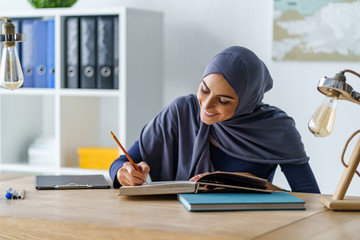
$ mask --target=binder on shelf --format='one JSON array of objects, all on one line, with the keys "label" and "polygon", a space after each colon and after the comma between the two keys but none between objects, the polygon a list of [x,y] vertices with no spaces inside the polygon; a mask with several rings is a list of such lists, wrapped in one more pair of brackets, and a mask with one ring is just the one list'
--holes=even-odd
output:
[{"label": "binder on shelf", "polygon": [[65,24],[66,28],[65,30],[66,34],[66,39],[65,43],[66,47],[66,55],[65,59],[66,63],[65,62],[66,68],[66,75],[65,88],[79,88],[79,70],[80,66],[79,51],[79,17],[68,17]]},{"label": "binder on shelf", "polygon": [[34,86],[37,88],[46,88],[47,86],[47,53],[48,49],[47,42],[47,21],[43,20],[35,20],[34,23],[34,51],[35,49],[34,58]]},{"label": "binder on shelf", "polygon": [[113,81],[113,87],[114,89],[118,89],[119,87],[119,19],[118,17],[114,17],[113,20],[113,30],[114,28],[113,35],[113,47],[114,51],[113,52],[113,75],[114,80]]},{"label": "binder on shelf", "polygon": [[[0,44],[0,62],[1,60],[3,48],[3,44]],[[5,21],[1,20],[3,21],[0,21],[0,26],[2,26]],[[0,27],[0,34],[2,34],[2,27]]]},{"label": "binder on shelf", "polygon": [[48,46],[47,53],[47,85],[46,83],[47,88],[54,88],[55,86],[55,31],[54,26],[55,28],[55,23],[54,19],[50,19],[47,23],[47,48]]},{"label": "binder on shelf", "polygon": [[97,18],[97,88],[104,89],[112,89],[114,80],[113,75],[113,17],[108,17],[102,16]]},{"label": "binder on shelf", "polygon": [[[19,19],[12,19],[12,23],[14,24],[15,28],[15,33],[21,33],[21,20]],[[22,44],[20,42],[16,42],[15,44],[18,54],[20,61],[21,63],[21,50]],[[2,24],[0,25],[1,27],[2,25]]]},{"label": "binder on shelf", "polygon": [[96,75],[97,77],[96,70],[97,72],[96,65],[96,17],[81,17],[80,20],[80,67],[81,65],[80,74],[80,88],[96,88]]},{"label": "binder on shelf", "polygon": [[34,87],[34,38],[34,23],[34,19],[25,19],[27,20],[22,20],[21,26],[22,30],[22,33],[24,33],[26,37],[26,41],[22,42],[22,50],[21,55],[22,65],[24,76],[24,82],[22,86],[23,87],[25,88],[30,87]]}]

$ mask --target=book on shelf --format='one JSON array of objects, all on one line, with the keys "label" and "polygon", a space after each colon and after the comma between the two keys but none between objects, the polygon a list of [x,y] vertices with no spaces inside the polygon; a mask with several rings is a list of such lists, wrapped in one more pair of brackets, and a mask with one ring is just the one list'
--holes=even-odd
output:
[{"label": "book on shelf", "polygon": [[34,139],[34,140],[30,145],[28,149],[28,160],[30,165],[48,167],[52,167],[56,166],[56,141],[54,137],[42,136],[41,137]]},{"label": "book on shelf", "polygon": [[225,172],[214,172],[203,176],[195,182],[185,181],[156,181],[137,186],[122,186],[119,190],[119,195],[127,196],[148,195],[176,194],[181,193],[217,192],[256,192],[269,193],[273,190],[268,190],[266,186],[267,180],[260,178],[237,173]]},{"label": "book on shelf", "polygon": [[229,211],[242,210],[246,211],[259,210],[305,210],[305,201],[286,192],[282,192],[273,192],[269,194],[259,193],[198,193],[200,194],[188,193],[178,194],[178,201],[189,211]]}]

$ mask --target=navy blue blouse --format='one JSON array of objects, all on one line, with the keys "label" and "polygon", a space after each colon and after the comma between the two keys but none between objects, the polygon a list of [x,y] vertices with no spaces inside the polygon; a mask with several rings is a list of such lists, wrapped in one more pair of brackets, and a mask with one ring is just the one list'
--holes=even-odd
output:
[{"label": "navy blue blouse", "polygon": [[[230,156],[212,144],[210,144],[210,153],[212,162],[216,171],[237,172],[247,172],[259,177],[267,179],[272,182],[278,164],[263,164],[246,161]],[[297,192],[320,193],[320,191],[315,178],[308,162],[301,164],[280,164],[280,167],[286,178],[290,186],[292,191]],[[113,187],[118,188],[121,186],[116,178],[117,171],[122,167],[124,163],[128,161],[125,155],[122,155],[113,162],[109,170],[110,176],[113,182]],[[139,143],[137,140],[132,147],[127,151],[136,164],[143,161],[139,147]],[[167,181],[171,179],[163,179]],[[150,176],[151,174],[151,168],[150,170]]]}]

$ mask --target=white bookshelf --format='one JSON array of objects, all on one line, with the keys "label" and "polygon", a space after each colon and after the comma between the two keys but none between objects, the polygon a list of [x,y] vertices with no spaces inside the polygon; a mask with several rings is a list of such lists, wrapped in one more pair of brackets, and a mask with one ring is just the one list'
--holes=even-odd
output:
[{"label": "white bookshelf", "polygon": [[[55,18],[55,89],[22,88],[12,91],[0,88],[0,172],[18,172],[40,174],[77,174],[100,173],[108,176],[108,171],[82,169],[78,168],[78,159],[77,148],[82,147],[117,147],[108,131],[112,130],[127,149],[138,139],[141,129],[162,108],[163,49],[163,17],[161,13],[120,7],[108,9],[36,9],[24,12],[0,12],[0,16],[5,16],[11,18]],[[66,17],[73,16],[98,16],[115,15],[119,17],[119,54],[120,67],[119,89],[65,89],[65,79],[64,22]],[[55,156],[51,166],[35,166],[29,164],[27,152],[29,145],[39,136],[50,136],[55,138]]]}]

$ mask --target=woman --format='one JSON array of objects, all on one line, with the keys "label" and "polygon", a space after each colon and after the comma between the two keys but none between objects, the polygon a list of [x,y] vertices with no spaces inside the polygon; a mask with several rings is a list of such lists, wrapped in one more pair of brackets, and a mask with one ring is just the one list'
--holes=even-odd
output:
[{"label": "woman", "polygon": [[294,121],[283,111],[275,107],[262,103],[264,93],[272,88],[272,79],[265,64],[251,51],[242,47],[234,46],[224,50],[213,58],[206,68],[196,95],[190,95],[178,98],[163,110],[150,122],[143,128],[139,140],[129,149],[128,153],[138,165],[142,172],[137,172],[124,155],[115,161],[110,168],[110,175],[116,188],[122,185],[138,185],[143,183],[151,169],[151,177],[153,181],[168,180],[186,180],[195,181],[205,173],[217,171],[240,172],[257,176],[272,181],[276,168],[280,166],[288,181],[292,191],[319,193],[319,189],[311,169],[299,134],[295,127]]}]

